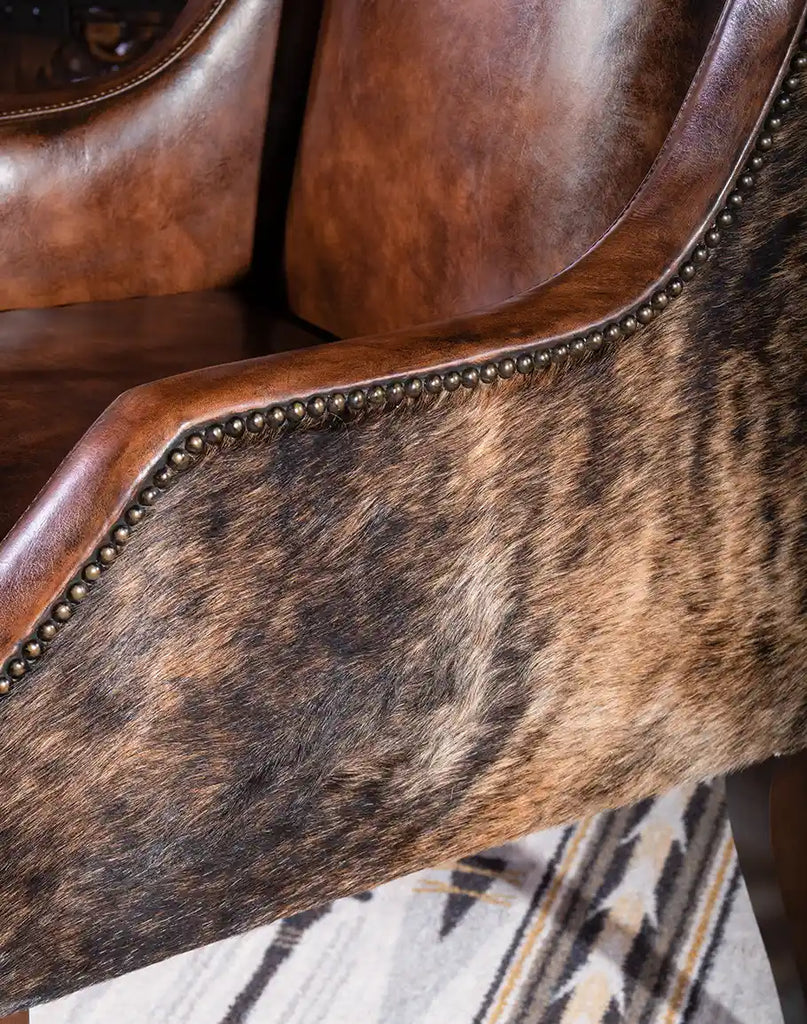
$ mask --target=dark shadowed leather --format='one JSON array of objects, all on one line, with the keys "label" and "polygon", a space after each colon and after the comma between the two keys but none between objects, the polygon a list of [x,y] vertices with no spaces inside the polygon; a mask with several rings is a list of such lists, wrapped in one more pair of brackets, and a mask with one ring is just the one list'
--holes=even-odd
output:
[{"label": "dark shadowed leather", "polygon": [[117,396],[136,385],[186,371],[317,343],[321,338],[246,301],[235,291],[214,291],[126,300],[114,303],[80,304],[56,309],[8,311],[0,314],[0,494],[0,535],[1,539],[83,433]]},{"label": "dark shadowed leather", "polygon": [[287,265],[291,306],[299,315],[342,336],[399,328],[492,305],[547,279],[577,259],[609,227],[639,185],[664,141],[714,28],[724,0],[625,0],[608,4],[534,0],[408,0],[332,0],[326,6],[289,215]]},{"label": "dark shadowed leather", "polygon": [[96,79],[85,79],[55,88],[47,88],[21,95],[17,90],[4,85],[0,97],[0,117],[5,120],[28,117],[30,114],[92,105],[111,95],[117,95],[158,74],[177,58],[222,12],[230,0],[188,0],[171,27],[161,39],[143,55],[100,81]]},{"label": "dark shadowed leather", "polygon": [[101,102],[83,102],[56,113],[0,120],[0,308],[6,309],[212,288],[230,282],[247,269],[251,254],[263,133],[279,12],[279,0],[229,0],[186,52],[140,84]]},{"label": "dark shadowed leather", "polygon": [[720,35],[712,45],[670,137],[640,193],[608,236],[584,259],[558,278],[490,312],[379,339],[371,337],[215,368],[146,385],[126,393],[102,415],[0,546],[0,658],[8,656],[87,557],[174,437],[192,424],[323,390],[472,361],[576,333],[624,311],[648,293],[669,273],[712,217],[732,175],[745,158],[803,18],[802,0],[731,0]]},{"label": "dark shadowed leather", "polygon": [[[102,12],[97,16],[90,10],[74,11],[73,32],[66,28],[64,18],[65,4],[52,4],[56,17],[38,32],[5,26],[0,27],[0,114],[19,108],[62,101],[72,92],[85,97],[93,91],[124,87],[126,83],[158,66],[175,48],[178,35],[187,37],[194,29],[184,30],[190,20],[203,21],[219,6],[219,0],[178,0],[179,10],[169,3],[161,3],[158,10],[152,9],[145,18],[124,16],[120,21],[109,22]],[[104,28],[112,26],[112,31],[108,36]]]}]

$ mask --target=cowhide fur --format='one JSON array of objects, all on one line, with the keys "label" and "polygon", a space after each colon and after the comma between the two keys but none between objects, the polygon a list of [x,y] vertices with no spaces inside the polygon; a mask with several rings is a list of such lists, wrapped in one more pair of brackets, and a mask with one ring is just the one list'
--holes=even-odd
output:
[{"label": "cowhide fur", "polygon": [[426,401],[360,422],[226,445],[172,490],[40,665],[0,708],[2,800],[0,898],[0,1006],[5,1012],[458,855],[807,744],[807,138],[802,114],[785,129],[737,228],[682,297],[650,328],[577,366]]}]

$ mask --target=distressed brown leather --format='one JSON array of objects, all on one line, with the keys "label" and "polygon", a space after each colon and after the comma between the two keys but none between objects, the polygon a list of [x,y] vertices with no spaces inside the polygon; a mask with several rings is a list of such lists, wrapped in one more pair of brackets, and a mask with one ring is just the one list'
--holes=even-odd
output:
[{"label": "distressed brown leather", "polygon": [[490,306],[550,278],[584,253],[607,229],[636,190],[664,141],[717,21],[723,0],[631,0],[608,4],[572,4],[549,0],[367,2],[363,0],[332,0],[326,5],[289,216],[286,257],[290,302],[297,314],[342,336],[388,330]]},{"label": "distressed brown leather", "polygon": [[734,173],[746,157],[803,15],[803,0],[729,0],[719,35],[713,40],[669,138],[634,201],[605,238],[566,273],[485,314],[461,318],[386,337],[358,339],[186,374],[130,390],[109,407],[61,466],[0,547],[0,657],[7,657],[85,560],[173,439],[191,425],[325,390],[472,362],[572,335],[620,315],[647,295],[676,265],[714,215]]},{"label": "distressed brown leather", "polygon": [[108,405],[129,388],[178,373],[317,343],[322,338],[245,300],[238,292],[231,290],[131,299],[112,303],[80,304],[54,309],[6,311],[0,314],[0,493],[0,540],[55,470],[67,452]]},{"label": "distressed brown leather", "polygon": [[[103,98],[104,88],[73,87],[55,98],[49,93],[45,109],[23,116],[10,106],[0,116],[0,207],[0,309],[56,305],[65,303],[214,288],[232,281],[247,269],[251,255],[263,134],[279,15],[279,0],[209,0],[191,5],[178,26],[139,73],[116,80],[112,95]],[[187,48],[170,60],[179,39],[185,39]]]}]

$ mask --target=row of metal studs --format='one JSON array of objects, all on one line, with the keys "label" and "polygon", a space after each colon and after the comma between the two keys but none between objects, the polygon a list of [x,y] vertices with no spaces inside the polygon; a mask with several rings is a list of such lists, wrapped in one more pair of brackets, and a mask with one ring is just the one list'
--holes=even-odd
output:
[{"label": "row of metal studs", "polygon": [[781,128],[783,116],[790,110],[801,72],[807,71],[807,36],[803,37],[755,144],[755,151],[735,182],[726,204],[689,256],[678,268],[678,274],[619,322],[611,322],[567,343],[525,352],[477,367],[473,366],[351,390],[346,394],[339,391],[233,417],[223,424],[216,423],[189,434],[182,445],[169,452],[164,464],[154,474],[151,483],[140,492],[138,502],[126,508],[122,520],[98,549],[94,558],[85,564],[33,636],[21,643],[0,676],[0,695],[5,695],[41,658],[63,624],[67,622],[105,572],[116,561],[136,527],[180,474],[197,464],[207,450],[221,446],[226,435],[236,439],[264,432],[268,428],[283,428],[321,421],[329,415],[341,419],[346,415],[394,407],[423,395],[467,389],[547,369],[554,364],[562,364],[630,335],[651,322],[678,297],[721,241],[721,230],[731,226],[774,143],[773,134]]}]

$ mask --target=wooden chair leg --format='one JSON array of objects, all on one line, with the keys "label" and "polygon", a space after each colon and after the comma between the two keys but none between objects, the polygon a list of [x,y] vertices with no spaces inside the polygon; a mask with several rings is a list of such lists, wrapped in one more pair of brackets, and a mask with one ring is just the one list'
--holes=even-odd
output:
[{"label": "wooden chair leg", "polygon": [[807,855],[807,755],[806,751],[791,757],[777,758],[727,778],[727,804],[739,861],[763,941],[770,961],[786,1024],[807,1024],[807,873],[805,862]]}]

